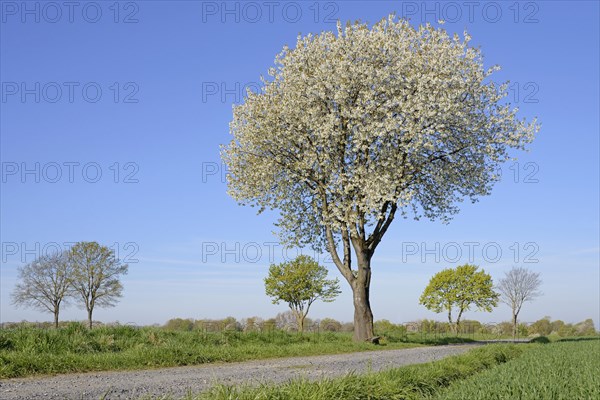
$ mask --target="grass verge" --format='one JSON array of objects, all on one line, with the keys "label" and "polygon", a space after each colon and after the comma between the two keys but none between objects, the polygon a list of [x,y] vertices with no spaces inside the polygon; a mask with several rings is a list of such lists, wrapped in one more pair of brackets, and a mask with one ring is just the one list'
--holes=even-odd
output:
[{"label": "grass verge", "polygon": [[524,349],[524,345],[494,344],[474,349],[465,354],[454,356],[435,362],[410,366],[362,375],[351,374],[341,378],[327,379],[319,381],[293,380],[281,385],[263,385],[256,387],[248,386],[235,388],[230,386],[219,385],[207,392],[187,397],[191,400],[223,400],[227,399],[248,400],[264,399],[275,400],[325,400],[340,399],[367,400],[421,399],[433,395],[443,388],[458,380],[464,379],[479,372],[506,362],[520,355]]},{"label": "grass verge", "polygon": [[[309,334],[301,335],[281,331],[244,333],[235,331],[218,333],[171,331],[159,328],[137,328],[126,326],[96,328],[89,330],[79,324],[72,324],[65,328],[57,329],[21,328],[0,330],[0,379],[35,375],[93,371],[139,369],[191,365],[215,362],[228,362],[267,358],[344,353],[348,352],[417,347],[419,343],[388,343],[382,347],[367,343],[353,343],[350,334],[334,333]],[[445,344],[452,341],[446,337],[429,344]]]}]

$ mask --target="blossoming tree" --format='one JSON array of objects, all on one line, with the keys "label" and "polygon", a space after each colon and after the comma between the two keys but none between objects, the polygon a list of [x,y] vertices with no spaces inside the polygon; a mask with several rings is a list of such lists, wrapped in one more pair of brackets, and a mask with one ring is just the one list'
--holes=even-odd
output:
[{"label": "blossoming tree", "polygon": [[233,139],[221,152],[228,169],[228,191],[239,203],[280,210],[278,224],[281,241],[290,246],[310,245],[318,251],[326,249],[353,292],[355,340],[365,340],[373,337],[373,316],[370,304],[371,260],[376,248],[396,216],[437,219],[447,222],[458,210],[457,203],[466,198],[476,201],[476,197],[489,194],[499,165],[509,159],[509,149],[521,149],[532,140],[538,128],[536,123],[517,119],[517,110],[502,100],[507,95],[507,83],[498,85],[488,79],[499,67],[484,68],[481,51],[469,46],[469,34],[450,36],[445,30],[427,25],[416,28],[392,15],[371,26],[361,23],[338,24],[337,31],[299,37],[295,49],[284,47],[259,92],[249,92],[244,103],[235,107],[230,129]]}]

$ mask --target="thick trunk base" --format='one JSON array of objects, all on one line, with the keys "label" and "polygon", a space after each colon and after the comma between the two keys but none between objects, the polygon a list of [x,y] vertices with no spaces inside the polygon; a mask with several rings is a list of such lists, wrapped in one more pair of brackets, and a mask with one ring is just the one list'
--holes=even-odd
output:
[{"label": "thick trunk base", "polygon": [[353,288],[354,308],[354,331],[353,340],[359,342],[368,341],[374,337],[373,326],[373,316],[370,305],[368,294],[368,288],[358,286]]}]

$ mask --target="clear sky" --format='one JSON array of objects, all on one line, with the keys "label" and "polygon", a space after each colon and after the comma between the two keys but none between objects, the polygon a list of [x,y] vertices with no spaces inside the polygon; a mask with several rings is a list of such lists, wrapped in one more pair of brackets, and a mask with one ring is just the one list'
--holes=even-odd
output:
[{"label": "clear sky", "polygon": [[[255,85],[285,44],[293,46],[297,35],[335,29],[335,20],[361,20],[372,23],[394,12],[416,24],[446,19],[445,28],[452,32],[468,31],[483,50],[486,65],[501,64],[496,80],[511,80],[510,100],[519,106],[522,117],[538,116],[543,128],[527,153],[515,153],[519,162],[506,164],[494,192],[476,204],[464,203],[461,211],[449,225],[427,221],[395,220],[373,259],[372,305],[375,318],[403,322],[424,318],[444,319],[418,305],[418,298],[432,274],[468,261],[481,266],[497,280],[512,266],[523,266],[542,274],[544,296],[522,309],[522,321],[533,321],[546,316],[574,323],[590,317],[598,324],[600,317],[599,230],[599,8],[597,1],[481,2],[320,1],[268,2],[135,1],[131,2],[19,2],[1,1],[1,32],[1,220],[0,321],[50,320],[50,315],[11,306],[9,296],[15,284],[17,267],[43,253],[82,240],[112,245],[130,266],[122,301],[114,308],[96,310],[95,320],[160,324],[173,317],[207,318],[260,316],[266,318],[286,310],[286,305],[273,305],[264,292],[263,279],[270,263],[296,256],[297,250],[283,251],[273,233],[276,214],[256,215],[256,209],[239,206],[227,196],[219,154],[219,144],[228,143],[232,104],[242,101],[243,87]],[[349,287],[342,281],[343,293],[335,303],[315,305],[311,316],[352,320],[353,311]],[[510,310],[502,305],[491,313],[469,312],[467,317],[490,322],[510,319]],[[75,306],[63,310],[62,319],[85,319],[85,312]],[[332,263],[320,256],[332,275],[340,276]]]}]

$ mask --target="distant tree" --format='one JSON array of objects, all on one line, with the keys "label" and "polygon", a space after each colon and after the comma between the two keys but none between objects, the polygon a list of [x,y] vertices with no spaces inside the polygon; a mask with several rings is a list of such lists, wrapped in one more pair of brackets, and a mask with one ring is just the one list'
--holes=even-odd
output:
[{"label": "distant tree", "polygon": [[[454,269],[444,269],[433,276],[420,298],[420,304],[437,313],[447,310],[448,321],[455,333],[459,331],[461,318],[464,312],[470,309],[472,305],[483,311],[491,312],[492,308],[496,306],[499,295],[493,289],[492,277],[483,270],[479,271],[477,266],[465,264]],[[458,309],[457,321],[453,321],[452,312],[454,307]]]},{"label": "distant tree", "polygon": [[229,316],[222,320],[221,321],[221,329],[224,330],[231,330],[229,331],[241,330],[241,326],[234,317]]},{"label": "distant tree", "polygon": [[512,322],[508,321],[504,321],[497,324],[496,329],[496,333],[497,333],[502,336],[507,336],[512,334],[513,330]]},{"label": "distant tree", "polygon": [[436,330],[438,323],[433,320],[423,319],[419,321],[418,322],[418,330],[419,332],[428,333],[436,332]]},{"label": "distant tree", "polygon": [[331,318],[325,318],[320,321],[320,330],[324,331],[335,332],[340,332],[342,327],[342,326],[341,322]]},{"label": "distant tree", "polygon": [[341,329],[342,332],[353,332],[354,330],[354,324],[351,322],[346,322],[342,324]]},{"label": "distant tree", "polygon": [[299,333],[303,331],[305,319],[312,304],[316,301],[332,302],[340,292],[338,279],[327,280],[327,269],[308,256],[300,255],[292,261],[270,265],[269,274],[265,281],[266,294],[273,298],[273,303],[278,304],[282,301],[287,303],[295,316]]},{"label": "distant tree", "polygon": [[530,325],[529,329],[529,333],[532,334],[538,334],[544,336],[549,335],[552,331],[552,325],[550,321],[550,317],[546,316]]},{"label": "distant tree", "polygon": [[399,324],[395,324],[386,319],[382,319],[374,322],[374,332],[378,335],[384,336],[389,339],[393,337],[397,339],[405,338],[407,331],[405,326]]},{"label": "distant tree", "polygon": [[519,323],[517,327],[517,332],[520,337],[524,337],[528,336],[528,325],[524,323]]},{"label": "distant tree", "polygon": [[240,321],[242,328],[244,332],[251,332],[262,331],[263,325],[264,325],[264,321],[262,318],[254,316],[254,317],[245,318]]},{"label": "distant tree", "polygon": [[513,339],[517,337],[518,315],[524,303],[532,300],[541,295],[539,288],[542,282],[539,277],[540,273],[535,273],[520,267],[513,267],[510,271],[506,272],[504,278],[500,280],[497,289],[500,293],[500,300],[511,308],[512,312],[512,329]]},{"label": "distant tree", "polygon": [[304,331],[312,332],[316,332],[319,330],[319,326],[320,320],[311,320],[313,319],[307,317],[304,321]]},{"label": "distant tree", "polygon": [[193,330],[194,326],[194,322],[192,319],[174,318],[167,321],[164,326],[165,329],[176,331],[189,331]]},{"label": "distant tree", "polygon": [[297,330],[297,325],[296,318],[294,314],[291,310],[283,312],[276,315],[275,320],[276,324],[276,328],[282,330],[286,331]]},{"label": "distant tree", "polygon": [[276,329],[276,319],[274,318],[270,318],[266,320],[265,320],[263,325],[263,329],[267,332],[271,332]]},{"label": "distant tree", "polygon": [[66,253],[62,252],[55,253],[41,256],[29,264],[19,267],[17,271],[17,276],[18,282],[11,295],[13,304],[17,306],[25,306],[52,313],[54,316],[54,325],[57,329],[59,325],[59,315],[61,306],[66,304],[67,301],[73,293],[71,285],[72,273],[72,266]]},{"label": "distant tree", "polygon": [[550,333],[556,334],[563,337],[575,336],[577,331],[573,324],[567,323],[561,320],[556,320],[551,322],[552,332]]},{"label": "distant tree", "polygon": [[114,251],[95,242],[78,242],[71,248],[69,257],[73,270],[72,286],[79,296],[88,314],[88,325],[91,330],[93,324],[92,315],[95,307],[113,307],[121,296],[123,288],[119,276],[126,274],[128,270],[128,266],[115,257]]},{"label": "distant tree", "polygon": [[586,320],[576,324],[575,327],[576,333],[583,336],[594,335],[597,333],[592,319],[586,319]]},{"label": "distant tree", "polygon": [[462,322],[462,326],[463,332],[469,334],[473,333],[478,332],[481,330],[482,325],[479,321],[473,320],[463,320]]}]

